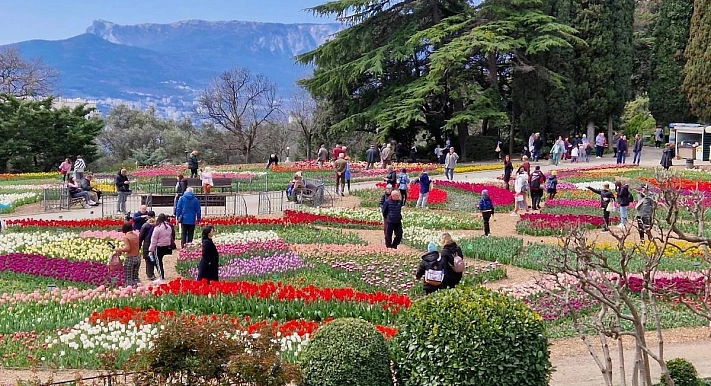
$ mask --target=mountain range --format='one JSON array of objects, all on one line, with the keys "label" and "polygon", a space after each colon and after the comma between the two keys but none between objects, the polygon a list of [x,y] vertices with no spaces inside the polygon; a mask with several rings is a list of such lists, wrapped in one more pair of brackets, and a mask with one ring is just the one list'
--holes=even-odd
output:
[{"label": "mountain range", "polygon": [[138,108],[153,105],[165,115],[178,115],[191,111],[197,95],[220,73],[235,67],[243,67],[268,77],[275,82],[281,95],[288,95],[295,87],[295,81],[310,75],[312,68],[295,63],[295,55],[312,50],[335,34],[343,27],[339,24],[286,24],[231,21],[212,22],[197,20],[190,20],[167,24],[118,25],[108,21],[96,20],[83,34],[64,40],[33,40],[15,43],[25,58],[40,57],[46,64],[61,72],[57,92],[63,97],[97,100],[101,110],[124,101]]}]

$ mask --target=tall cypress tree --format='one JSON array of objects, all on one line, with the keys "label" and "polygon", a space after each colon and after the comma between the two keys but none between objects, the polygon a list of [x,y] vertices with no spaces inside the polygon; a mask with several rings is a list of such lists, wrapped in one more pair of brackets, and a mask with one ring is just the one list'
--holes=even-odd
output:
[{"label": "tall cypress tree", "polygon": [[684,88],[690,104],[692,112],[697,116],[706,121],[711,121],[711,3],[707,0],[695,0],[693,14],[691,21],[689,42],[685,52],[687,62],[685,67]]},{"label": "tall cypress tree", "polygon": [[690,109],[689,102],[683,88],[683,74],[686,61],[684,54],[689,38],[689,33],[694,0],[663,0],[661,4],[658,17],[654,31],[655,44],[652,52],[652,80],[649,93],[651,112],[657,122],[664,125],[675,122],[690,122],[694,120]]}]

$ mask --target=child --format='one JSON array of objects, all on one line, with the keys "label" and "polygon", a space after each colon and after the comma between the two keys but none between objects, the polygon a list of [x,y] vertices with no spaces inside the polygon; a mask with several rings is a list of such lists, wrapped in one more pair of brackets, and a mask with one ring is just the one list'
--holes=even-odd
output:
[{"label": "child", "polygon": [[548,200],[553,199],[554,199],[557,192],[557,171],[553,170],[547,182],[547,186]]},{"label": "child", "polygon": [[444,287],[443,285],[444,277],[444,265],[440,255],[437,250],[437,246],[434,242],[430,242],[428,246],[428,253],[422,256],[422,258],[416,274],[416,280],[421,280],[424,276],[423,287],[426,294],[430,294]]},{"label": "child", "polygon": [[573,147],[571,151],[571,163],[578,163],[579,149],[578,147]]},{"label": "child", "polygon": [[481,197],[478,208],[481,211],[484,222],[484,234],[487,238],[490,234],[490,219],[494,212],[494,207],[487,190],[482,190]]},{"label": "child", "polygon": [[585,150],[585,162],[588,163],[589,163],[590,157],[592,150],[592,144],[589,143],[589,141],[586,145]]},{"label": "child", "polygon": [[398,189],[402,198],[401,201],[401,206],[406,206],[407,195],[407,191],[410,180],[409,176],[408,176],[405,168],[401,168],[401,172],[398,176]]}]

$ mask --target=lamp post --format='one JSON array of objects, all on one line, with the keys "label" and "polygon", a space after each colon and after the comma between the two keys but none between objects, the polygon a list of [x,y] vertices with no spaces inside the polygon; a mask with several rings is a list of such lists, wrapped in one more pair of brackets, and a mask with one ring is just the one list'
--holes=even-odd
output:
[{"label": "lamp post", "polygon": [[286,149],[286,163],[289,163],[290,161],[290,147],[287,146]]}]

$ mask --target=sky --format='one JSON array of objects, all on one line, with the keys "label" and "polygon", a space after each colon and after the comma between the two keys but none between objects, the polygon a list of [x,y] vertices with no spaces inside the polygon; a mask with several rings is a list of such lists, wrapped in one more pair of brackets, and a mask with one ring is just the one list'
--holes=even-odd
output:
[{"label": "sky", "polygon": [[66,39],[84,33],[94,20],[101,19],[119,24],[168,23],[182,20],[197,19],[213,21],[222,20],[232,20],[289,23],[326,23],[334,20],[316,17],[303,9],[325,3],[327,0],[0,0],[0,45],[35,39],[52,40]]}]

